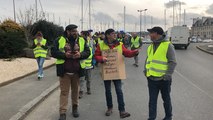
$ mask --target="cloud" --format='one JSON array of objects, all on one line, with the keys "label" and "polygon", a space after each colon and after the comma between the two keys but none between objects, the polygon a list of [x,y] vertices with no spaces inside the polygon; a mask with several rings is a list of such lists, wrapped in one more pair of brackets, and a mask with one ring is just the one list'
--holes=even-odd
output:
[{"label": "cloud", "polygon": [[94,19],[98,22],[102,22],[107,23],[114,21],[115,21],[112,17],[107,14],[102,12],[97,12],[99,13],[96,13],[92,15]]},{"label": "cloud", "polygon": [[186,5],[186,3],[184,2],[176,1],[175,0],[173,4],[173,1],[168,1],[170,2],[165,3],[165,7],[168,8],[172,8],[174,3],[174,6],[180,5],[181,2],[181,5]]},{"label": "cloud", "polygon": [[206,13],[213,15],[213,4],[211,4],[206,11]]},{"label": "cloud", "polygon": [[[126,14],[126,23],[129,24],[133,24],[138,23],[139,19],[139,17],[135,17],[135,16],[130,14]],[[124,14],[122,13],[118,13],[118,15],[122,20],[124,16]]]}]

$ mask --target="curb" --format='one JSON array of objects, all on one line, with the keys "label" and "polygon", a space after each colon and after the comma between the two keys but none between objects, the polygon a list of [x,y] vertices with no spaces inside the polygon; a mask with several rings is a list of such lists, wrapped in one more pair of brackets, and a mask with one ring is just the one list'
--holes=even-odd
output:
[{"label": "curb", "polygon": [[[0,87],[7,85],[14,82],[22,79],[23,78],[33,74],[37,73],[37,70],[33,71],[24,75],[20,76],[16,78],[14,78],[10,80],[0,83]],[[55,63],[52,64],[47,66],[43,68],[44,70],[49,68],[55,66]]]},{"label": "curb", "polygon": [[196,46],[198,49],[207,53],[213,55],[213,52],[208,51],[204,49],[199,46]]},{"label": "curb", "polygon": [[31,101],[29,102],[24,106],[20,109],[18,110],[20,111],[9,119],[10,120],[23,120],[34,108],[52,93],[59,87],[59,82],[56,82],[55,84],[51,86],[43,92],[37,97]]}]

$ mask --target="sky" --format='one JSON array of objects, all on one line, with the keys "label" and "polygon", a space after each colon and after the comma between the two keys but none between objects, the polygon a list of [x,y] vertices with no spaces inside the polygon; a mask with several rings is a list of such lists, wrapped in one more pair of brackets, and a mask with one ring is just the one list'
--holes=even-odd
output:
[{"label": "sky", "polygon": [[[166,30],[173,25],[173,0],[91,0],[91,26],[94,31],[104,31],[108,28],[113,28],[116,30],[124,30],[124,5],[126,8],[126,18],[125,31],[139,31],[140,27],[140,12],[137,10],[148,10],[141,12],[142,17],[141,22],[142,31],[155,26],[160,26]],[[55,23],[62,26],[65,26],[69,24],[75,24],[79,26],[79,31],[82,28],[81,23],[81,0],[37,0],[38,4],[38,12],[40,13],[43,11],[45,14],[44,18],[47,20]],[[193,18],[209,17],[213,16],[213,0],[174,0],[175,9],[174,13],[174,25],[183,25],[184,23],[190,28],[192,25]],[[27,10],[33,9],[33,15],[35,15],[35,0],[15,0],[15,6],[17,22],[20,22],[23,18],[21,20],[21,13],[26,13]],[[13,4],[13,0],[0,0],[0,22],[7,18],[14,19]],[[89,29],[89,0],[83,0],[83,30]],[[185,15],[183,14],[185,9]],[[181,7],[179,6],[181,2]]]}]

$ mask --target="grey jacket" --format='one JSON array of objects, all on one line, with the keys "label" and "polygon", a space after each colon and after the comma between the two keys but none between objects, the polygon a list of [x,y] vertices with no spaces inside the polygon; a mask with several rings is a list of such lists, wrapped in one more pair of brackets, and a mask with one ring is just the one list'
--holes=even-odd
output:
[{"label": "grey jacket", "polygon": [[[167,57],[168,61],[168,70],[167,70],[165,75],[162,77],[157,77],[151,76],[148,78],[155,81],[160,80],[170,80],[172,79],[172,75],[177,64],[175,54],[175,50],[173,45],[171,44],[169,44],[169,45],[166,57]],[[159,46],[161,42],[168,41],[164,39],[166,37],[162,36],[159,40],[153,41],[153,43],[152,43],[154,47],[154,54],[155,52]],[[146,64],[146,60],[145,62],[144,69],[144,73],[146,73],[146,66],[145,68]],[[147,61],[147,58],[146,59]]]}]

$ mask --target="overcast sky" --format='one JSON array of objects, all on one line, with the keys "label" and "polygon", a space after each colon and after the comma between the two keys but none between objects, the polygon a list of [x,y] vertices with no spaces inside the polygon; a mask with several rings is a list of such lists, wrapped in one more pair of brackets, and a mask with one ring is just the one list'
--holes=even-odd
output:
[{"label": "overcast sky", "polygon": [[[112,28],[114,22],[114,29],[119,30],[124,30],[124,23],[123,16],[124,6],[126,6],[126,31],[139,31],[140,21],[139,12],[136,11],[140,9],[143,10],[148,9],[146,12],[142,11],[142,30],[146,30],[146,29],[156,25],[165,28],[165,21],[164,12],[166,9],[166,28],[173,26],[172,7],[173,5],[172,0],[91,0],[92,25],[92,29],[96,30],[104,30],[108,28],[108,27]],[[81,21],[80,23],[81,15],[81,0],[40,0],[43,8],[43,10],[46,14],[46,19],[52,22],[55,17],[55,23],[64,26],[70,23],[78,24],[80,31],[81,29]],[[181,13],[182,15],[181,20],[181,24],[183,24],[183,14],[185,8],[186,12],[185,22],[190,28],[192,23],[192,18],[195,18],[204,16],[208,16],[208,17],[213,15],[213,0],[180,0],[173,3],[176,4],[175,15],[175,25],[177,25],[179,20],[180,2],[181,4]],[[6,18],[13,18],[13,0],[0,0],[0,20],[2,21]],[[25,10],[30,8],[30,7],[34,8],[35,4],[35,0],[15,0],[16,10],[17,15],[20,10],[24,12]],[[89,29],[88,22],[88,14],[89,10],[88,5],[88,0],[84,0],[84,11],[83,9],[84,17],[84,30]],[[41,11],[41,6],[38,0],[38,10]],[[60,22],[58,21],[60,16]]]}]

